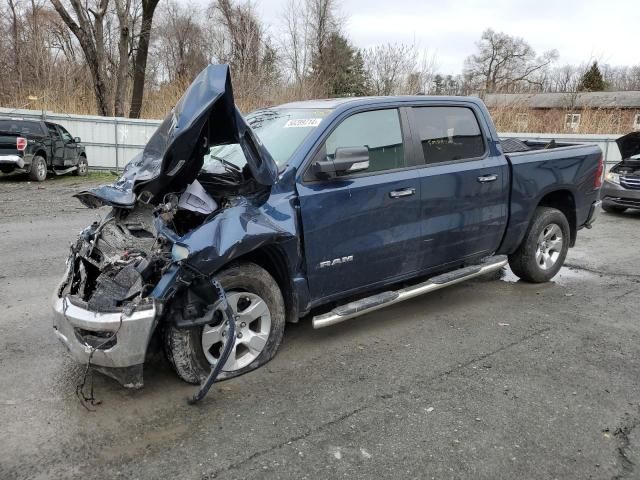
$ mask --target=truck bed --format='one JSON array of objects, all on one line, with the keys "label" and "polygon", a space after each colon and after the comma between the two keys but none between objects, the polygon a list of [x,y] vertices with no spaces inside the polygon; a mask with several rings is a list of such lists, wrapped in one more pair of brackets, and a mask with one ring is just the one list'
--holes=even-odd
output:
[{"label": "truck bed", "polygon": [[551,146],[548,142],[518,140],[528,148],[505,154],[510,165],[511,173],[511,185],[510,216],[506,234],[499,253],[510,253],[522,240],[536,207],[550,192],[554,192],[548,206],[554,206],[552,201],[557,201],[559,205],[570,205],[572,214],[566,213],[573,232],[572,243],[575,239],[575,231],[583,226],[587,220],[593,203],[598,198],[598,189],[593,185],[602,154],[598,145],[554,142]]},{"label": "truck bed", "polygon": [[555,140],[547,141],[511,138],[499,139],[505,154],[520,153],[524,153],[533,151],[544,150],[580,145],[581,144],[572,143],[556,142]]}]

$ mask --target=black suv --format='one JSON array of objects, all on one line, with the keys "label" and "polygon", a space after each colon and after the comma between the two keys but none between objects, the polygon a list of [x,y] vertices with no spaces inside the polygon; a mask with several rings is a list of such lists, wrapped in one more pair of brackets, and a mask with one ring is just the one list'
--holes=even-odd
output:
[{"label": "black suv", "polygon": [[76,175],[85,176],[89,170],[85,148],[80,142],[80,138],[74,137],[62,126],[54,123],[44,121],[4,118],[0,118],[0,169],[1,173],[26,172],[33,181],[45,181],[48,171],[60,175],[71,172]]}]

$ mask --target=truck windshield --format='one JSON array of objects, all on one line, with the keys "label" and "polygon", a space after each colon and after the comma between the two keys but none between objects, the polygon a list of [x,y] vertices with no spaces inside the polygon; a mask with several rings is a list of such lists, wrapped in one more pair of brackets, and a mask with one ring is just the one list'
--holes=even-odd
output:
[{"label": "truck windshield", "polygon": [[[313,130],[319,125],[322,120],[331,110],[327,109],[286,109],[272,108],[253,112],[246,116],[247,122],[272,156],[279,168],[284,167],[295,151]],[[202,169],[209,173],[216,173],[224,170],[223,163],[228,162],[240,168],[244,167],[247,162],[239,144],[212,146],[205,156]]]}]

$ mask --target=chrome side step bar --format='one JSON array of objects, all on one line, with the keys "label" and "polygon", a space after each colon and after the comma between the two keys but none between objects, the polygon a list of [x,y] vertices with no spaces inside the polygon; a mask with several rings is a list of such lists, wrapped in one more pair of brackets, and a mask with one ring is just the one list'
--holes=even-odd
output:
[{"label": "chrome side step bar", "polygon": [[394,304],[477,277],[500,269],[508,263],[507,256],[493,256],[487,258],[483,263],[466,267],[434,277],[424,282],[395,291],[387,291],[337,307],[327,313],[313,317],[312,324],[315,329],[326,327],[362,315],[369,313]]},{"label": "chrome side step bar", "polygon": [[53,170],[54,174],[58,175],[58,176],[66,174],[74,171],[77,170],[78,167],[77,166],[73,166],[62,170],[57,170],[55,169]]}]

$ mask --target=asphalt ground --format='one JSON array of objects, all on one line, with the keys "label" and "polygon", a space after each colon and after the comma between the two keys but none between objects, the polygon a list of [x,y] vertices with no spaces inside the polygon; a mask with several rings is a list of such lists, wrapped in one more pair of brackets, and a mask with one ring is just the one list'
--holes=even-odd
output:
[{"label": "asphalt ground", "polygon": [[0,178],[0,479],[112,478],[179,479],[236,478],[346,478],[603,479],[640,478],[640,328],[639,324],[640,264],[640,211],[616,215],[603,213],[592,230],[582,230],[564,268],[553,282],[536,285],[520,282],[508,271],[446,289],[325,329],[313,330],[308,320],[288,327],[278,356],[266,366],[241,377],[217,384],[201,405],[189,406],[185,401],[195,388],[180,381],[161,357],[145,368],[145,388],[133,392],[102,376],[95,377],[95,395],[102,402],[90,413],[77,400],[75,390],[83,372],[53,335],[49,299],[62,274],[69,245],[81,229],[103,212],[86,210],[70,195],[104,178],[61,177],[39,184],[12,177]]}]

